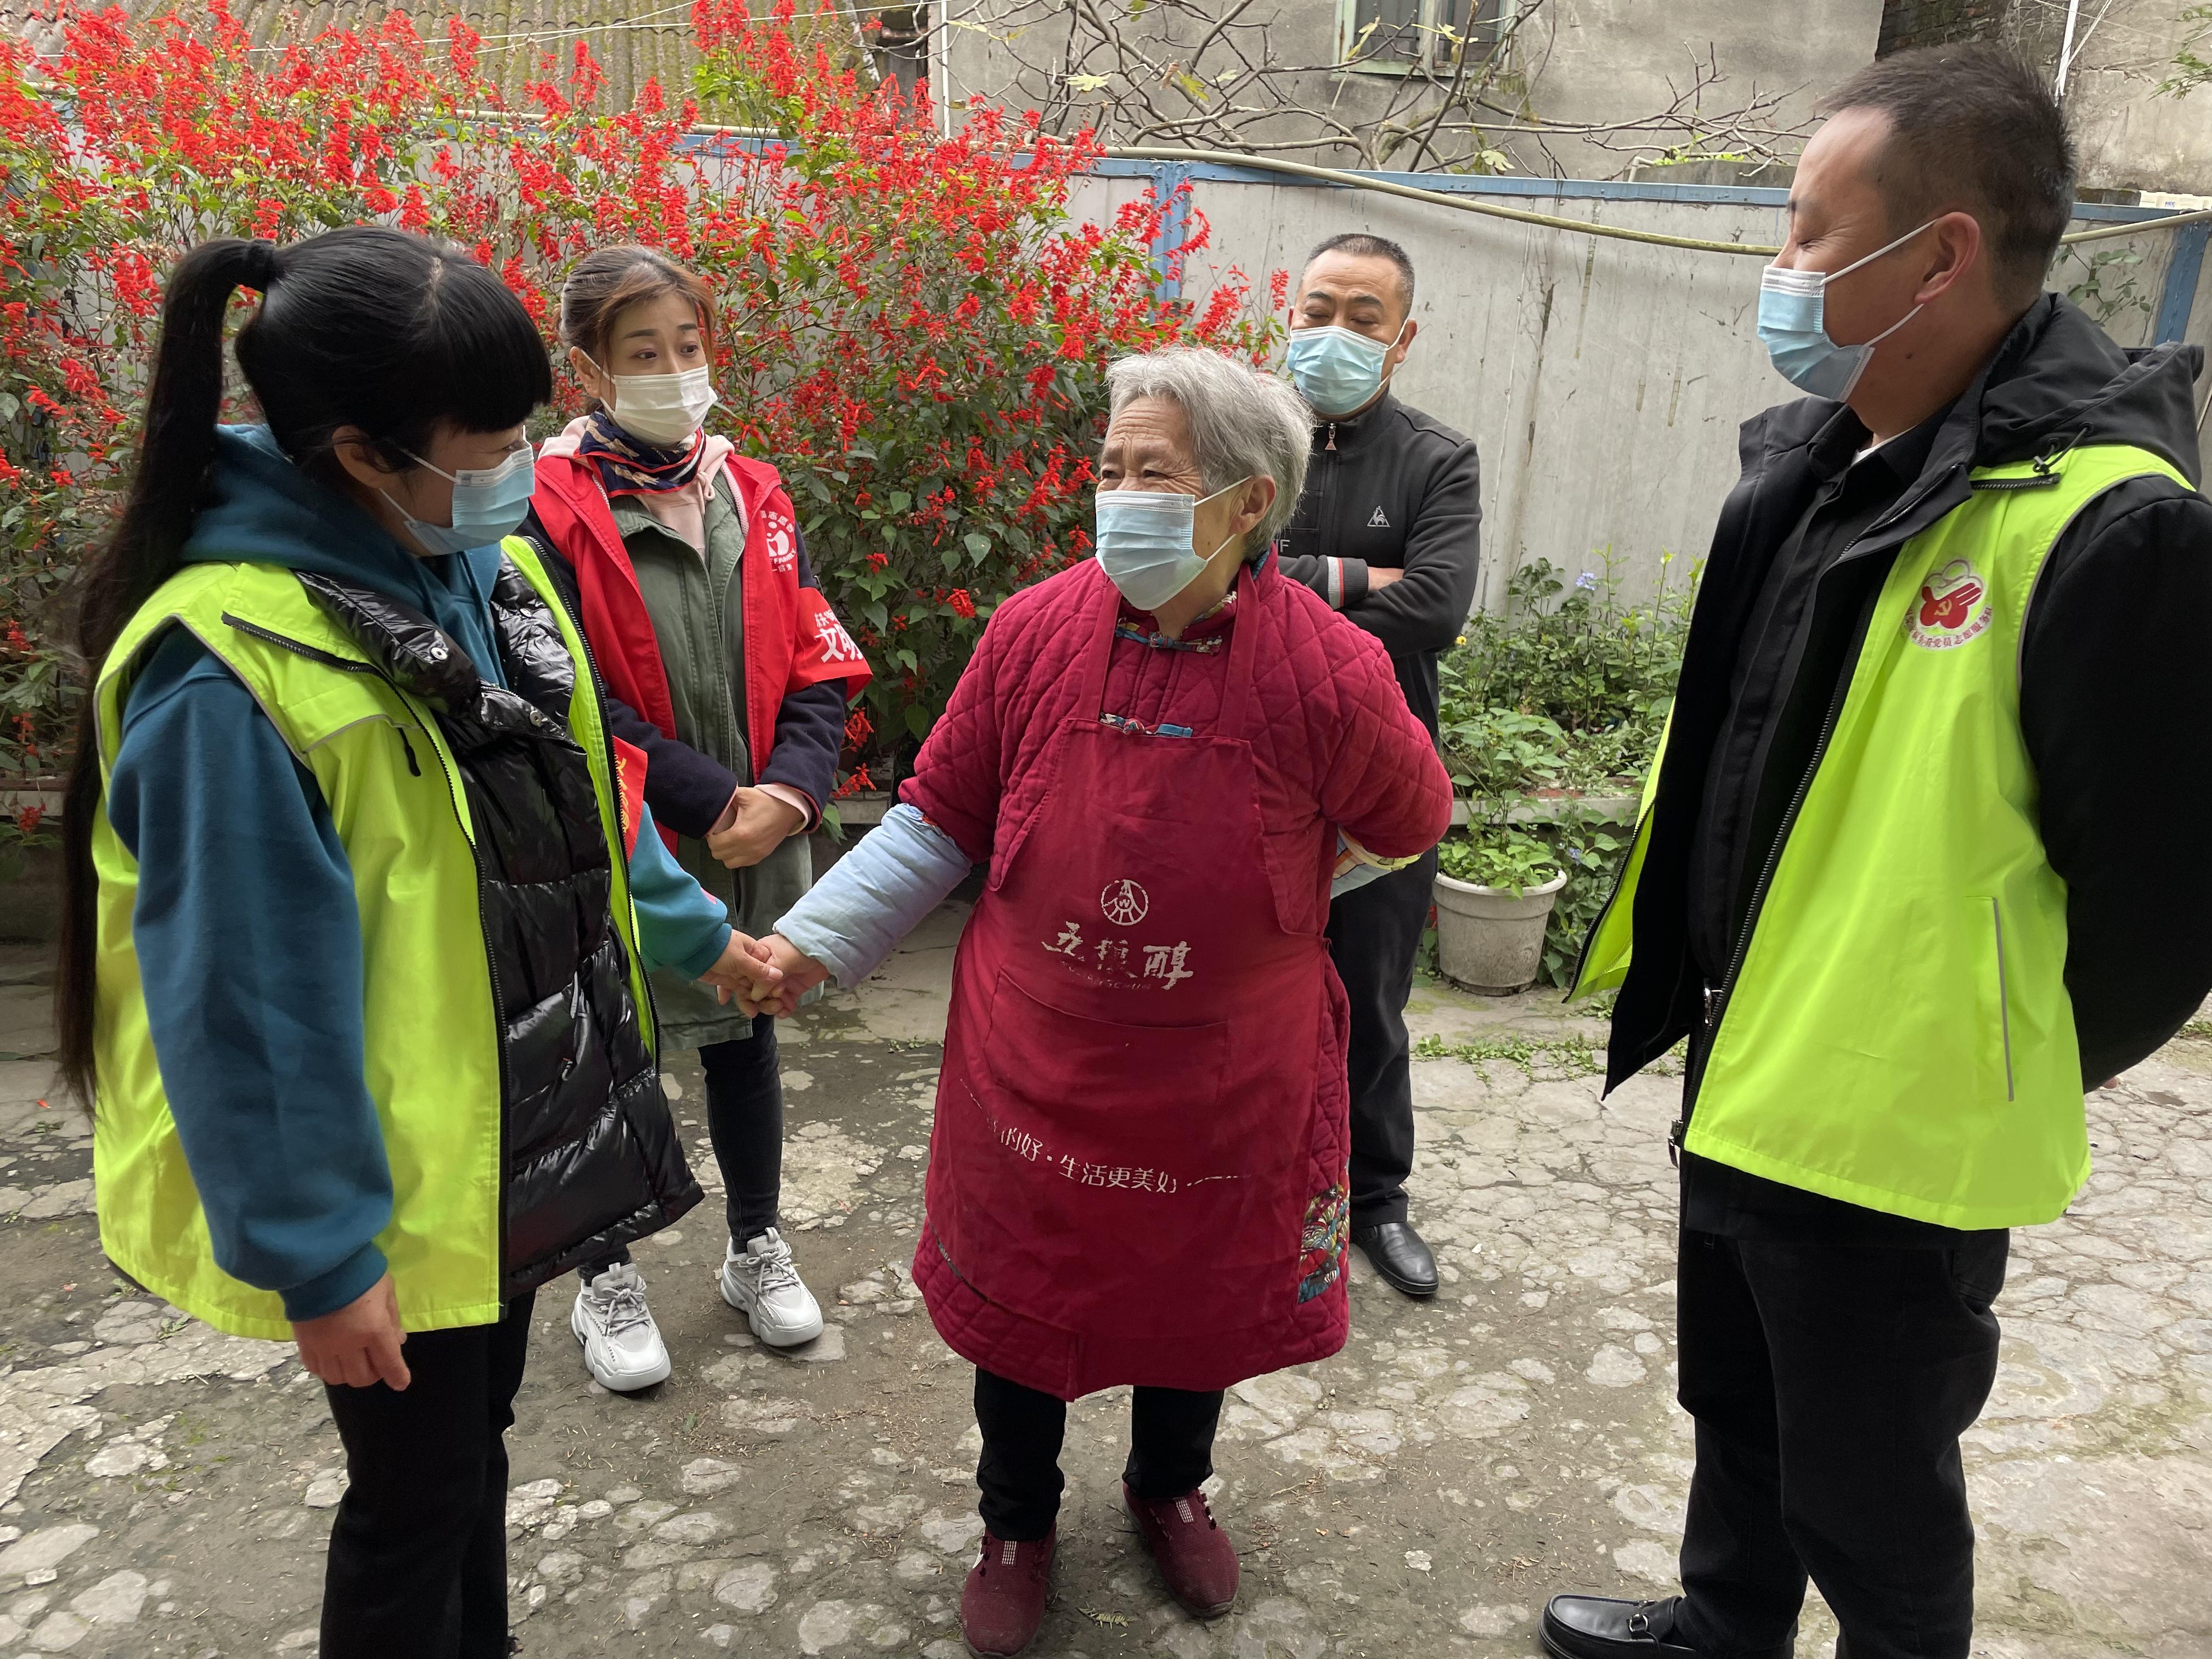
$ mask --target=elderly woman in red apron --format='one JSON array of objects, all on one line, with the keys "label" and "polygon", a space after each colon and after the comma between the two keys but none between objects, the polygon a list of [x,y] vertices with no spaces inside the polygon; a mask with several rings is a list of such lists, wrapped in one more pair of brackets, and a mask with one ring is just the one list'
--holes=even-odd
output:
[{"label": "elderly woman in red apron", "polygon": [[1039,1627],[1054,1547],[1066,1401],[1113,1385],[1135,1385],[1125,1501],[1176,1598],[1202,1618],[1229,1609],[1238,1561],[1201,1492],[1225,1386],[1338,1352],[1347,1332],[1346,1003],[1322,935],[1339,863],[1392,864],[1424,853],[1448,826],[1449,782],[1377,643],[1275,570],[1269,544],[1297,500],[1310,451],[1311,414],[1284,383],[1214,353],[1177,349],[1116,364],[1097,501],[1097,558],[1011,598],[998,611],[887,821],[832,870],[768,940],[793,997],[827,976],[854,986],[978,862],[991,874],[958,948],[915,1273],[938,1331],[975,1367],[984,1547],[963,1595],[963,1633],[979,1655],[1015,1654]]}]

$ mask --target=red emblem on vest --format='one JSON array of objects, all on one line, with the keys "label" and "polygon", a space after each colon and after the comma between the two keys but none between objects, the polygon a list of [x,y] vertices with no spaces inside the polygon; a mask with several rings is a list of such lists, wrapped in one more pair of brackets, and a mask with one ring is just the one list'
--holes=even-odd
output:
[{"label": "red emblem on vest", "polygon": [[1913,644],[1929,650],[1948,650],[1965,645],[1985,632],[1994,616],[1986,586],[1966,559],[1954,559],[1929,574],[1922,586],[1906,627]]}]

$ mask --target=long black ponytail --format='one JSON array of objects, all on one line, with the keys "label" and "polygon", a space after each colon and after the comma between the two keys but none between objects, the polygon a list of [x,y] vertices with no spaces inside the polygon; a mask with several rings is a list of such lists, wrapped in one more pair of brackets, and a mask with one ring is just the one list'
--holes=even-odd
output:
[{"label": "long black ponytail", "polygon": [[514,428],[551,395],[550,368],[543,340],[519,299],[489,271],[456,247],[383,227],[356,225],[281,249],[274,243],[220,238],[192,248],[170,275],[134,480],[111,539],[85,565],[78,586],[78,647],[88,683],[62,815],[65,890],[56,996],[59,1070],[67,1089],[88,1107],[94,1090],[98,903],[91,840],[103,788],[95,683],[113,644],[134,614],[177,569],[206,487],[223,396],[222,331],[234,293],[241,287],[262,291],[263,302],[236,338],[236,359],[276,442],[301,469],[341,493],[349,488],[332,446],[341,428],[356,428],[395,471],[410,467],[442,426],[479,434]]}]

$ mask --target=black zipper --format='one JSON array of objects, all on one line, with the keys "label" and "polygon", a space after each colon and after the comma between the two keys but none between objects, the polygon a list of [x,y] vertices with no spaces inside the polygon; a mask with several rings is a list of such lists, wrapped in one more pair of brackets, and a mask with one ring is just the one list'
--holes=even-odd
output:
[{"label": "black zipper", "polygon": [[[1705,1040],[1711,1041],[1721,1024],[1721,1015],[1728,1012],[1728,1000],[1736,988],[1736,975],[1743,972],[1743,957],[1751,954],[1752,935],[1759,927],[1759,912],[1767,901],[1767,886],[1771,888],[1800,811],[1805,809],[1805,796],[1812,793],[1812,782],[1820,773],[1820,761],[1827,758],[1827,746],[1843,714],[1843,703],[1851,693],[1851,672],[1836,679],[1836,696],[1827,698],[1827,713],[1820,722],[1820,734],[1812,746],[1812,757],[1791,797],[1759,877],[1759,884],[1752,888],[1752,904],[1743,915],[1743,926],[1736,929],[1736,947],[1728,958],[1728,971],[1719,983],[1705,986]],[[1687,1109],[1683,1109],[1683,1121],[1676,1128],[1687,1128]]]},{"label": "black zipper", "polygon": [[[507,1207],[509,1188],[508,1105],[511,1089],[506,1026],[496,960],[484,898],[486,875],[482,850],[477,838],[470,835],[455,793],[455,780],[441,750],[434,747],[457,824],[470,848],[476,874],[480,932],[496,1025],[495,1036],[499,1081],[497,1119],[501,1179],[498,1225],[498,1271],[501,1298],[504,1302],[509,1268]],[[413,708],[408,693],[377,665],[342,658],[225,613],[223,621],[239,629],[311,660],[348,672],[374,675],[387,684],[406,706]],[[415,764],[410,745],[408,758]]]},{"label": "black zipper", "polygon": [[[1722,983],[1704,987],[1704,1048],[1709,1056],[1741,973],[1765,898],[1791,833],[1831,742],[1858,665],[1856,654],[1840,674],[1808,763],[1781,821],[1751,899]],[[1829,568],[1830,574],[1847,561],[1872,555],[1875,548],[1861,546],[1911,514],[1948,479],[1955,465],[1847,547]],[[1670,1161],[1677,1162],[1694,1111],[1694,1086],[1702,1085],[1702,1066],[1694,1079],[1686,1079],[1680,1116],[1670,1126],[1668,1139]],[[1863,653],[1863,635],[1858,647]]]},{"label": "black zipper", "polygon": [[[498,1124],[500,1183],[499,1273],[501,1300],[505,1300],[509,1272],[507,1205],[511,1185],[510,1176],[509,1115],[512,1094],[507,1034],[495,945],[485,902],[487,876],[479,838],[468,836],[464,824],[464,836],[469,842],[477,873],[479,923],[495,1020],[495,1045],[499,1077]],[[450,771],[446,772],[449,797],[454,783]],[[440,755],[441,771],[446,770],[443,755]],[[455,806],[457,823],[460,814]]]},{"label": "black zipper", "polygon": [[1320,556],[1325,559],[1341,557],[1342,539],[1330,514],[1334,492],[1332,486],[1339,463],[1335,441],[1335,422],[1330,422],[1330,441],[1322,458],[1315,505],[1314,526]]},{"label": "black zipper", "polygon": [[225,611],[222,619],[229,626],[307,659],[348,672],[372,675],[391,684],[390,677],[374,664],[357,659],[343,658],[275,632]]}]

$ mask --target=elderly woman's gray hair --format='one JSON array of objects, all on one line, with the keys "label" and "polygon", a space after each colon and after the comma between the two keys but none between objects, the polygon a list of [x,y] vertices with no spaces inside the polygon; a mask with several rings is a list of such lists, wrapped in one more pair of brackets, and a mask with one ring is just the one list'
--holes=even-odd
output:
[{"label": "elderly woman's gray hair", "polygon": [[1117,415],[1133,400],[1154,398],[1173,403],[1184,412],[1204,492],[1209,495],[1255,476],[1273,479],[1278,493],[1267,517],[1256,526],[1249,545],[1263,549],[1290,520],[1302,489],[1311,452],[1314,416],[1309,406],[1287,382],[1218,352],[1201,349],[1176,348],[1119,360],[1108,371],[1111,414]]}]

